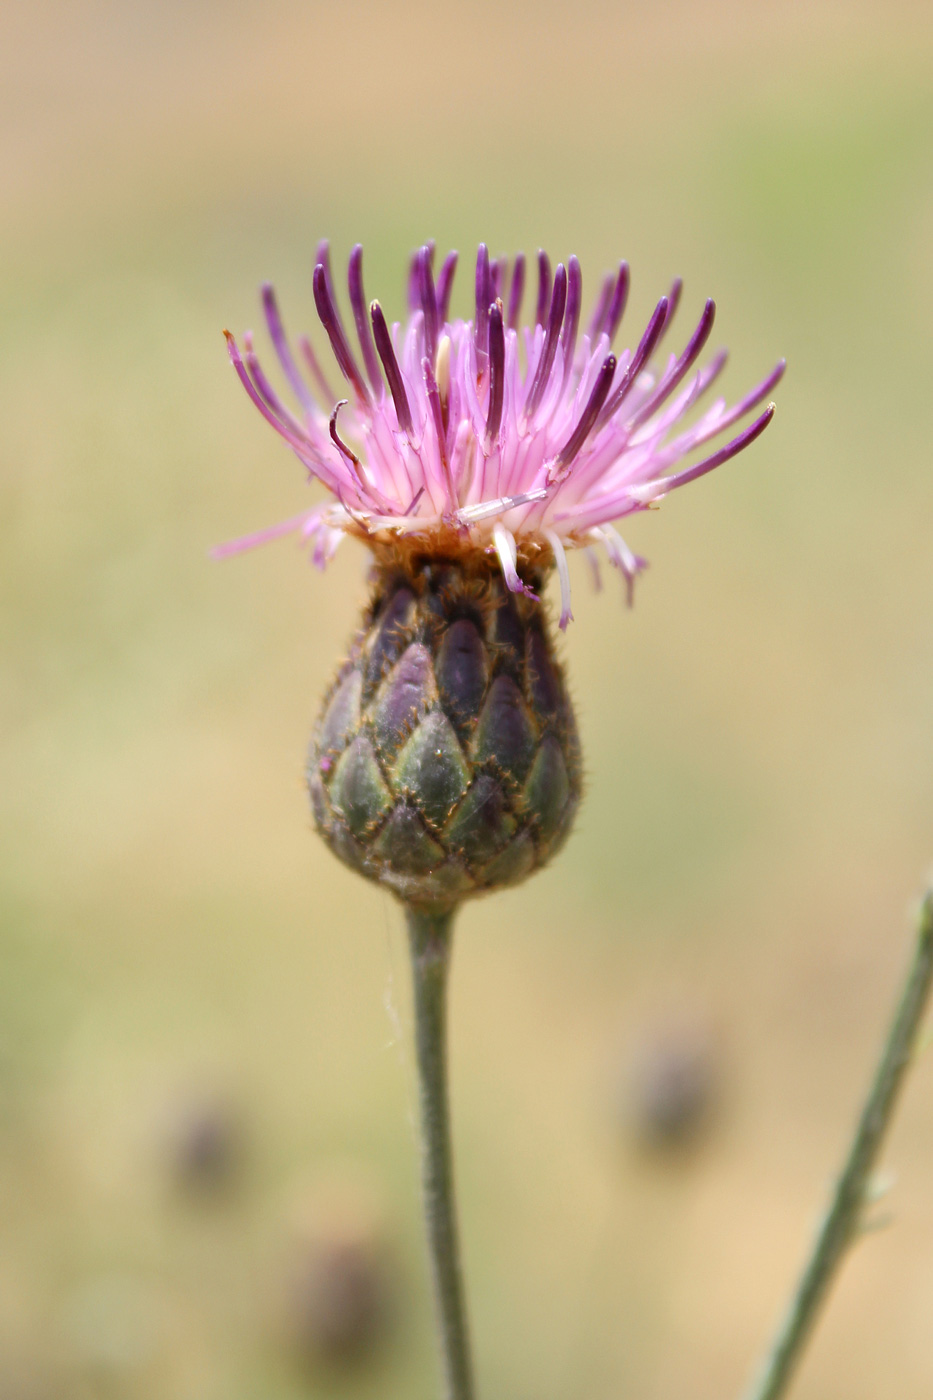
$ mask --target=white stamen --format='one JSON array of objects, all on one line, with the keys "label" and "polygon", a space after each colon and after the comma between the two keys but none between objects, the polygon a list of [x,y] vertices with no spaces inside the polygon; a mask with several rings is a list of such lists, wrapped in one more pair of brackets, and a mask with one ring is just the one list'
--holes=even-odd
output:
[{"label": "white stamen", "polygon": [[561,596],[561,612],[559,622],[559,628],[563,631],[572,620],[570,579],[565,550],[562,542],[556,533],[550,530],[545,530],[544,534],[553,551],[559,580]]},{"label": "white stamen", "polygon": [[365,519],[365,524],[370,534],[382,529],[392,530],[403,534],[407,533],[428,532],[439,529],[443,523],[441,515],[421,516],[416,514],[409,516],[398,516],[370,514]]},{"label": "white stamen", "polygon": [[634,485],[629,488],[629,494],[631,499],[641,504],[648,505],[663,498],[669,489],[669,484],[665,478],[660,478],[640,485]]},{"label": "white stamen", "polygon": [[592,537],[600,540],[604,543],[610,562],[619,569],[629,578],[633,578],[639,573],[639,561],[616,529],[612,525],[596,528],[590,532]]},{"label": "white stamen", "polygon": [[446,424],[449,404],[451,345],[450,337],[446,334],[441,337],[437,347],[435,367],[435,378]]},{"label": "white stamen", "polygon": [[628,606],[632,606],[634,594],[634,582],[644,563],[636,557],[613,526],[595,527],[589,533],[591,538],[600,539],[605,546],[610,563],[623,574],[626,582],[626,595]]},{"label": "white stamen", "polygon": [[503,514],[516,507],[545,499],[548,494],[546,487],[540,487],[524,493],[508,497],[504,497],[461,508],[457,513],[457,519],[464,523],[475,523],[498,514]]},{"label": "white stamen", "polygon": [[504,577],[509,590],[517,593],[525,590],[517,571],[517,552],[516,545],[513,535],[498,521],[493,528],[493,535],[494,543]]}]

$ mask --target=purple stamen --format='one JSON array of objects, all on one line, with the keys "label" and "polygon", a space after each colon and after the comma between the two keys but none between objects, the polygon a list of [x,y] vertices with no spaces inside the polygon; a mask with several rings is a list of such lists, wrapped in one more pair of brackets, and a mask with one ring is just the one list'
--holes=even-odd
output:
[{"label": "purple stamen", "polygon": [[410,311],[415,312],[422,309],[421,294],[420,261],[423,251],[427,249],[429,263],[433,268],[433,260],[436,246],[434,240],[430,240],[412,254],[409,266],[408,291],[408,302]]},{"label": "purple stamen", "polygon": [[490,265],[490,271],[492,286],[493,300],[501,299],[502,288],[508,269],[508,260],[505,256],[491,260]]},{"label": "purple stamen", "polygon": [[525,420],[530,419],[536,412],[544,395],[552,369],[567,298],[567,274],[563,264],[559,264],[554,275],[553,291],[544,341],[530,392],[523,413]]},{"label": "purple stamen", "polygon": [[457,505],[456,489],[450,473],[449,458],[446,439],[447,435],[441,398],[432,363],[425,356],[422,360],[422,371],[438,442],[442,466],[444,474],[449,503],[452,509]]},{"label": "purple stamen", "polygon": [[307,440],[298,437],[288,424],[279,419],[269,406],[254,383],[242,358],[234,337],[230,332],[225,330],[224,334],[229,355],[237,375],[251,400],[263,416],[299,455],[308,449]]},{"label": "purple stamen", "polygon": [[715,301],[708,299],[698,324],[686,347],[670,372],[663,377],[654,392],[632,417],[629,427],[633,430],[645,423],[678,386],[701,353],[710,335],[715,317]]},{"label": "purple stamen", "polygon": [[428,357],[424,356],[422,360],[422,372],[431,409],[442,459],[446,466],[447,459],[446,436],[446,427],[444,421],[443,405],[432,362]]},{"label": "purple stamen", "polygon": [[598,297],[592,313],[587,332],[590,343],[594,346],[606,323],[607,312],[612,294],[614,282],[612,274],[606,274],[603,279]]},{"label": "purple stamen", "polygon": [[305,334],[298,338],[299,348],[321,393],[324,403],[333,402],[337,396],[329,384],[323,372],[309,337]]},{"label": "purple stamen", "polygon": [[571,255],[568,262],[566,311],[560,337],[563,354],[563,388],[567,385],[571,372],[579,325],[582,297],[582,274],[579,262],[575,255]]},{"label": "purple stamen", "polygon": [[413,514],[425,493],[425,487],[422,485],[413,497],[409,505],[403,514],[408,517]]},{"label": "purple stamen", "polygon": [[332,276],[328,240],[322,240],[318,245],[315,262],[315,266],[320,265],[324,270],[325,283],[336,322],[346,341],[346,335],[340,311]]},{"label": "purple stamen", "polygon": [[266,321],[273,344],[284,371],[296,395],[306,411],[311,412],[315,407],[314,399],[298,369],[291,352],[284,329],[272,285],[267,282],[262,286],[262,297]]},{"label": "purple stamen", "polygon": [[567,475],[570,467],[596,423],[610,390],[615,373],[617,363],[615,355],[610,354],[604,361],[579,422],[565,445],[558,455],[548,473],[548,483],[560,482]]},{"label": "purple stamen", "polygon": [[505,363],[505,348],[502,303],[498,298],[489,308],[489,346],[490,382],[489,401],[484,450],[488,456],[498,439],[501,424],[504,395]]},{"label": "purple stamen", "polygon": [[601,415],[601,425],[615,415],[627,396],[660,340],[668,321],[669,302],[667,297],[662,297],[655,309],[641,340],[618,385],[605,406]]},{"label": "purple stamen", "polygon": [[616,334],[624,314],[627,302],[630,284],[630,270],[627,261],[621,261],[611,302],[609,306],[605,327],[611,345]]},{"label": "purple stamen", "polygon": [[432,365],[436,357],[438,322],[438,311],[437,298],[431,266],[431,253],[426,245],[421,250],[418,260],[418,273],[419,303],[423,313],[425,352]]},{"label": "purple stamen", "polygon": [[318,263],[314,269],[313,290],[316,307],[322,323],[328,335],[338,366],[361,400],[365,403],[370,401],[370,395],[348,345],[335,303],[329,289],[326,265]]},{"label": "purple stamen", "polygon": [[488,309],[493,299],[492,292],[492,280],[487,246],[480,243],[478,251],[475,278],[475,316],[474,333],[478,375],[484,371],[488,350]]},{"label": "purple stamen", "polygon": [[351,252],[348,269],[348,289],[359,341],[367,374],[375,394],[379,396],[382,390],[382,378],[373,342],[369,319],[366,314],[366,306],[363,287],[362,272],[362,263],[363,249],[361,244],[356,244]]},{"label": "purple stamen", "polygon": [[786,368],[786,359],[781,359],[767,377],[734,406],[726,416],[725,422],[733,422],[738,420],[753,408],[773,390],[782,378]]},{"label": "purple stamen", "polygon": [[370,310],[376,348],[383,367],[393,401],[400,430],[411,437],[413,425],[407,393],[383,311],[378,301],[373,300]]},{"label": "purple stamen", "polygon": [[341,399],[336,404],[329,421],[329,428],[331,439],[342,455],[352,464],[361,484],[365,485],[362,474],[360,460],[350,448],[340,437],[337,431],[337,417],[340,409],[349,402],[345,399]]},{"label": "purple stamen", "polygon": [[515,259],[509,295],[507,323],[509,329],[515,329],[518,324],[523,296],[525,279],[525,258],[523,253],[518,253]]},{"label": "purple stamen", "polygon": [[245,361],[257,388],[271,410],[299,438],[306,436],[306,430],[289,409],[284,405],[267,378],[253,349],[252,333],[247,331],[244,335]]},{"label": "purple stamen", "polygon": [[441,326],[445,325],[449,318],[449,308],[454,276],[458,260],[458,255],[456,251],[451,251],[445,259],[438,276],[436,292],[438,313],[438,319]]},{"label": "purple stamen", "polygon": [[407,299],[409,311],[413,313],[420,308],[419,285],[419,275],[418,270],[419,266],[420,248],[411,257],[409,264],[409,271],[407,287]]},{"label": "purple stamen", "polygon": [[220,560],[232,555],[279,538],[300,528],[305,526],[304,534],[310,521],[317,523],[320,511],[306,512],[272,526],[214,547],[210,551],[210,555],[213,559]]},{"label": "purple stamen", "polygon": [[771,421],[776,410],[773,402],[753,423],[734,439],[707,458],[689,468],[663,479],[665,492],[688,483],[709,472],[734,457],[755,440],[765,429]]},{"label": "purple stamen", "polygon": [[720,376],[728,360],[729,354],[727,348],[721,348],[703,371],[698,372],[695,394],[697,399],[704,395]]},{"label": "purple stamen", "polygon": [[551,265],[547,254],[542,248],[538,253],[538,264],[539,274],[538,293],[536,311],[536,324],[544,326],[547,319],[551,293]]},{"label": "purple stamen", "polygon": [[671,323],[678,309],[680,303],[683,287],[683,280],[678,277],[672,283],[670,291],[668,295],[668,311],[665,329]]}]

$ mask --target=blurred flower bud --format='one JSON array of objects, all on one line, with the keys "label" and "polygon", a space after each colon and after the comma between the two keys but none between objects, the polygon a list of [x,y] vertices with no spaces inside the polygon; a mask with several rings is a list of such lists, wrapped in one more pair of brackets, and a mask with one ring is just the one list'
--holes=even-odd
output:
[{"label": "blurred flower bud", "polygon": [[635,1137],[644,1145],[659,1148],[676,1148],[694,1142],[710,1122],[719,1094],[719,1066],[713,1038],[707,1025],[695,1017],[681,1016],[658,1021],[642,1029],[630,1057],[625,1088],[625,1115]]},{"label": "blurred flower bud", "polygon": [[370,1355],[384,1333],[390,1316],[394,1281],[381,1218],[371,1193],[346,1181],[316,1186],[304,1197],[293,1232],[288,1276],[287,1321],[293,1343],[306,1360],[319,1363],[348,1364]]},{"label": "blurred flower bud", "polygon": [[228,1186],[235,1177],[242,1162],[243,1144],[242,1124],[234,1107],[224,1095],[207,1091],[179,1096],[169,1104],[165,1129],[168,1165],[173,1182],[183,1191],[193,1194],[208,1195]]}]

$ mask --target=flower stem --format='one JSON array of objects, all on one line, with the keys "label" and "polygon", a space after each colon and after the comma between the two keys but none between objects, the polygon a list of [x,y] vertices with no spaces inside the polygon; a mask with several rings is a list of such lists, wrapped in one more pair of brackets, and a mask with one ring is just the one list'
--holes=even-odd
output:
[{"label": "flower stem", "polygon": [[460,1262],[455,1209],[446,1066],[446,991],[452,939],[453,911],[438,915],[410,907],[406,908],[412,962],[416,1043],[420,1105],[423,1197],[444,1376],[446,1400],[473,1400],[472,1373]]},{"label": "flower stem", "polygon": [[918,919],[916,947],[908,976],[842,1171],[795,1294],[758,1378],[747,1393],[746,1400],[778,1400],[784,1393],[815,1322],[820,1307],[844,1255],[858,1237],[872,1170],[893,1112],[933,981],[933,888],[924,897]]}]

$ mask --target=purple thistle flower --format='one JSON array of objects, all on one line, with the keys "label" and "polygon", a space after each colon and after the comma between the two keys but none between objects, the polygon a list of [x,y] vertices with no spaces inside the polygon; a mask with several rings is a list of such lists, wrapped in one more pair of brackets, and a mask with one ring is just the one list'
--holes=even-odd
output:
[{"label": "purple thistle flower", "polygon": [[248,333],[242,347],[225,331],[230,358],[251,400],[331,496],[326,502],[284,523],[219,548],[219,556],[295,531],[311,543],[314,562],[323,568],[346,533],[375,544],[404,543],[441,552],[494,551],[509,589],[527,593],[517,564],[554,561],[560,582],[562,629],[571,618],[566,549],[599,546],[625,577],[629,595],[644,561],[632,553],[612,523],[657,505],[669,492],[726,462],[757,438],[773,417],[773,403],[715,451],[684,464],[765,402],[783,374],[784,361],[732,408],[719,396],[688,424],[687,418],[725,366],[725,351],[698,368],[716,309],[710,300],[683,350],[659,363],[659,347],[669,332],[680,293],[679,282],[661,299],[634,350],[611,350],[629,292],[628,264],[604,280],[594,309],[580,333],[582,277],[576,258],[554,269],[540,251],[535,321],[519,326],[526,271],[522,254],[510,269],[481,245],[476,263],[474,320],[450,319],[448,307],[457,254],[448,255],[435,282],[433,245],[424,245],[412,259],[408,283],[410,314],[406,324],[389,326],[378,302],[364,300],[361,246],[349,258],[348,292],[358,349],[352,344],[336,300],[326,243],[320,246],[313,279],[314,301],[347,391],[336,399],[307,337],[298,344],[311,378],[307,380],[289,344],[271,286],[262,290],[269,335],[300,410],[286,407],[261,368]]}]

